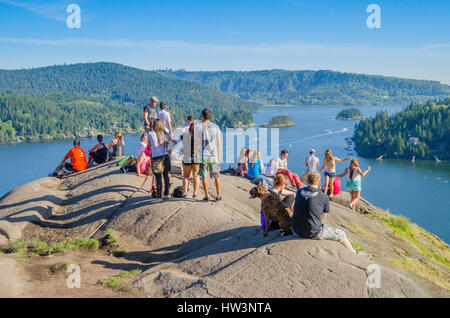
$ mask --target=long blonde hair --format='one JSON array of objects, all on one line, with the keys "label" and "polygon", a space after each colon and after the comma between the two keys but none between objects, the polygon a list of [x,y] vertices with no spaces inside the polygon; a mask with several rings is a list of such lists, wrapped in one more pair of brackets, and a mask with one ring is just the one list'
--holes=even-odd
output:
[{"label": "long blonde hair", "polygon": [[[164,127],[164,123],[160,119],[156,119],[155,121],[154,130],[157,137],[158,143],[158,145],[162,143],[167,141],[166,139]],[[161,140],[162,138],[162,142]]]},{"label": "long blonde hair", "polygon": [[[335,168],[335,162],[334,157],[332,153],[331,149],[327,149],[325,152],[325,159],[326,161],[331,163],[331,168]],[[327,154],[328,156],[330,159],[327,158]]]}]

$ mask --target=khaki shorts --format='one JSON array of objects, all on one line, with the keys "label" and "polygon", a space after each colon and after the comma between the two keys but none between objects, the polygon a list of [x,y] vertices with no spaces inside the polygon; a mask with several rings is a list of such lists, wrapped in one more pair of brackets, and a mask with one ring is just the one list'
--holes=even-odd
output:
[{"label": "khaki shorts", "polygon": [[343,230],[335,228],[325,225],[324,224],[319,234],[312,239],[323,240],[331,240],[339,242],[343,241],[345,237],[345,233]]}]

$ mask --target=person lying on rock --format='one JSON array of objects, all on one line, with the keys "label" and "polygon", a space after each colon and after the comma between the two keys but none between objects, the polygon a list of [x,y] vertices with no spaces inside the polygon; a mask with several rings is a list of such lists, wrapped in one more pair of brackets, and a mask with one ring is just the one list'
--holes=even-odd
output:
[{"label": "person lying on rock", "polygon": [[307,180],[308,186],[300,189],[297,192],[292,221],[292,230],[295,235],[305,238],[320,240],[335,240],[354,253],[368,257],[371,257],[368,255],[359,251],[355,251],[352,246],[343,230],[335,228],[322,224],[322,220],[328,217],[330,210],[329,197],[319,189],[320,185],[320,174],[317,172],[312,172],[308,175]]}]

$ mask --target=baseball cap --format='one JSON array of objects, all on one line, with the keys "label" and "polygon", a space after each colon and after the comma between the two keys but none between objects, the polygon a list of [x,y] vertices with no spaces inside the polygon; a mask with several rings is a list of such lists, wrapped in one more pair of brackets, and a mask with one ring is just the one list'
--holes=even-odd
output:
[{"label": "baseball cap", "polygon": [[311,149],[310,152],[311,154],[312,152],[315,153],[315,149]]},{"label": "baseball cap", "polygon": [[156,102],[159,102],[159,100],[156,96],[152,96],[150,100],[152,100]]}]

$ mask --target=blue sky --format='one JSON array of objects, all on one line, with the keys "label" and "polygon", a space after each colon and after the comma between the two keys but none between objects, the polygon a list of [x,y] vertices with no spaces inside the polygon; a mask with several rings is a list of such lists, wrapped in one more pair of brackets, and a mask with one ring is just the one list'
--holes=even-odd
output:
[{"label": "blue sky", "polygon": [[[321,69],[422,79],[435,80],[450,84],[450,1],[388,0],[238,0],[154,0],[150,1],[76,0],[33,1],[27,0],[0,0],[0,68],[11,69],[80,62],[111,61],[146,69],[181,68],[189,70],[253,70],[278,68],[295,70],[304,69],[316,70]],[[81,7],[81,29],[69,29],[66,25],[66,7],[73,2]],[[381,29],[370,29],[366,26],[367,6],[374,3],[381,7]]]}]

